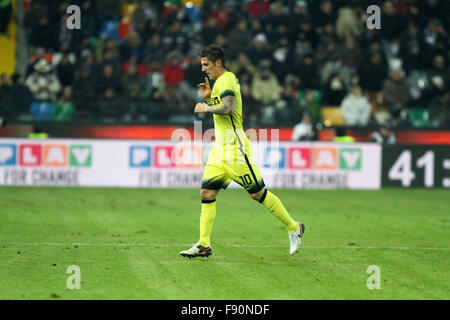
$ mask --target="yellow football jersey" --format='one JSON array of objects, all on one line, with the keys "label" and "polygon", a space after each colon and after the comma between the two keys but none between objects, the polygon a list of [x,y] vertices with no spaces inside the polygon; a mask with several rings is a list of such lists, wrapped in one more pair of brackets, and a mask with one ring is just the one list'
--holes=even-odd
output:
[{"label": "yellow football jersey", "polygon": [[[214,114],[215,140],[216,138],[215,148],[223,150],[226,155],[227,163],[230,159],[236,161],[236,158],[242,158],[242,151],[249,156],[251,151],[250,142],[243,129],[242,119],[242,101],[239,82],[236,76],[231,72],[227,71],[218,78],[214,84],[211,93],[211,97],[208,101],[208,104],[212,106],[220,106],[224,97],[232,95],[235,99],[235,112],[231,115],[222,115]],[[223,158],[224,154],[221,152],[217,152],[217,155],[221,154]]]}]

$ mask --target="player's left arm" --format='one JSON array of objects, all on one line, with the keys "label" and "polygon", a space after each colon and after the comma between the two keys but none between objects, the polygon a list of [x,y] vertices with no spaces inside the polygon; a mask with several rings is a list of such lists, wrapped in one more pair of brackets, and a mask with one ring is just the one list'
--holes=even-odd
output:
[{"label": "player's left arm", "polygon": [[222,103],[220,106],[216,107],[210,106],[208,104],[208,112],[221,115],[232,115],[235,111],[235,98],[232,94],[223,98],[222,99]]}]

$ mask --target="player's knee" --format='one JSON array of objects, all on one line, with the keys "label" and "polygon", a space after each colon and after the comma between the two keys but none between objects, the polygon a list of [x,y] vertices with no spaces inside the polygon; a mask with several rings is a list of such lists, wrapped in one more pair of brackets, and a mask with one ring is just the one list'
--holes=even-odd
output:
[{"label": "player's knee", "polygon": [[258,201],[260,200],[260,197],[259,199],[258,194],[250,194],[250,196],[253,200]]},{"label": "player's knee", "polygon": [[251,194],[250,195],[251,198],[256,201],[261,202],[261,200],[263,196],[265,193],[265,189],[260,190],[259,192]]},{"label": "player's knee", "polygon": [[203,189],[201,189],[200,194],[202,200],[214,200],[217,192],[213,190]]}]

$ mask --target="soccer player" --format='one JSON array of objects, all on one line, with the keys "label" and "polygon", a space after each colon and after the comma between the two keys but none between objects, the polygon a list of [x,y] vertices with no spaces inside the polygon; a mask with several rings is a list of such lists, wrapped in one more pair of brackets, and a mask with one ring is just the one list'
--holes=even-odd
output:
[{"label": "soccer player", "polygon": [[[290,241],[290,255],[295,254],[302,245],[302,236],[305,230],[304,224],[293,220],[278,197],[266,189],[258,167],[252,158],[250,142],[243,129],[242,120],[242,102],[239,81],[233,73],[226,70],[225,65],[225,55],[223,49],[216,45],[210,45],[202,50],[200,54],[202,71],[206,73],[205,82],[198,85],[201,93],[207,103],[197,103],[193,112],[199,114],[212,113],[214,118],[215,138],[215,144],[209,156],[208,161],[205,167],[202,181],[201,194],[200,239],[192,248],[179,252],[182,256],[191,258],[198,257],[209,257],[212,253],[210,241],[213,224],[216,214],[216,196],[221,188],[226,189],[232,180],[244,187],[253,199],[258,201],[286,226]],[[213,88],[210,88],[209,79],[215,81]]]}]

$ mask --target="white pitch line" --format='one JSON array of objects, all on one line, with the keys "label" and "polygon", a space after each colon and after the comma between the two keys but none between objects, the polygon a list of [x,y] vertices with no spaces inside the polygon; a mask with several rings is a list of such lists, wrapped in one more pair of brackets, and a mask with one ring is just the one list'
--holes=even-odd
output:
[{"label": "white pitch line", "polygon": [[[46,242],[30,242],[28,243],[0,243],[0,246],[96,246],[100,247],[105,246],[110,246],[149,247],[182,247],[191,246],[194,244],[163,244],[141,243],[102,243],[86,242],[76,243],[78,242],[70,243]],[[406,250],[449,251],[450,248],[442,247],[406,247],[402,246],[398,247],[386,246],[388,247],[378,246],[326,246],[304,245],[303,248],[316,249],[371,249],[394,250]],[[219,245],[225,247],[255,248],[283,248],[287,245],[251,245],[231,244]]]}]

